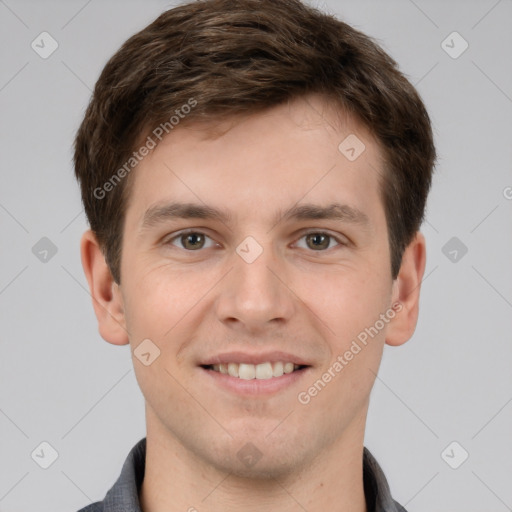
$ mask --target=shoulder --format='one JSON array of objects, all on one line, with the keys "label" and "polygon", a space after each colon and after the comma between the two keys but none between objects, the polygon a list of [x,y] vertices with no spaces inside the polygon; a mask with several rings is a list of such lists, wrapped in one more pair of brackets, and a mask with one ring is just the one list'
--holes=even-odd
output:
[{"label": "shoulder", "polygon": [[396,512],[407,512],[407,511],[401,504],[394,500],[393,501],[395,506]]},{"label": "shoulder", "polygon": [[363,447],[363,476],[365,495],[367,502],[369,512],[408,512],[405,508],[393,499],[387,479],[382,469],[377,461],[368,448]]},{"label": "shoulder", "polygon": [[78,512],[103,512],[104,508],[103,507],[103,502],[96,502],[91,504],[90,504],[83,508],[77,511]]}]

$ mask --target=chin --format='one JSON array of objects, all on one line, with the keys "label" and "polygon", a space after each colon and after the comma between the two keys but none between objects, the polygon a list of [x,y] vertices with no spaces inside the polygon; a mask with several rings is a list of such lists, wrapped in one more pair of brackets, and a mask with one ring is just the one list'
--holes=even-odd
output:
[{"label": "chin", "polygon": [[270,457],[268,454],[262,453],[259,459],[255,458],[253,461],[245,460],[241,460],[236,453],[234,458],[224,462],[222,470],[231,473],[231,475],[236,477],[254,480],[259,480],[263,482],[283,478],[297,472],[298,468],[303,465],[300,455],[296,454],[294,457],[290,457],[290,453],[286,454],[274,454]]},{"label": "chin", "polygon": [[210,453],[202,452],[203,459],[207,460],[210,464],[223,472],[227,472],[237,477],[266,481],[285,477],[298,472],[303,467],[307,467],[313,458],[314,447],[313,443],[305,444],[302,440],[302,436],[294,439],[290,432],[282,432],[281,436],[267,435],[275,426],[275,422],[272,428],[261,430],[256,434],[248,435],[237,435],[221,448],[217,447],[212,451],[210,446]]}]

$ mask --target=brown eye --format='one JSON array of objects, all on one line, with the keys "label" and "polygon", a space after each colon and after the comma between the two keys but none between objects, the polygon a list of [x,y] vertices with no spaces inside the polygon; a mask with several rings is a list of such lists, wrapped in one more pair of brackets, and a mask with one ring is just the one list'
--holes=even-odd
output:
[{"label": "brown eye", "polygon": [[329,248],[330,236],[325,234],[319,233],[313,233],[306,235],[306,239],[308,246],[314,249],[324,249]]},{"label": "brown eye", "polygon": [[305,239],[305,246],[299,243],[299,247],[309,249],[314,251],[319,252],[325,251],[329,249],[334,249],[337,245],[339,249],[347,245],[347,243],[330,234],[326,232],[321,232],[313,231],[305,234],[299,240]]},{"label": "brown eye", "polygon": [[180,239],[184,248],[194,250],[201,248],[204,244],[204,238],[203,234],[199,233],[187,233],[181,235]]},{"label": "brown eye", "polygon": [[[209,236],[197,231],[186,231],[180,233],[173,237],[168,239],[164,244],[170,246],[174,246],[187,251],[197,251],[206,248],[214,247],[215,243]],[[209,241],[210,245],[205,245]]]}]

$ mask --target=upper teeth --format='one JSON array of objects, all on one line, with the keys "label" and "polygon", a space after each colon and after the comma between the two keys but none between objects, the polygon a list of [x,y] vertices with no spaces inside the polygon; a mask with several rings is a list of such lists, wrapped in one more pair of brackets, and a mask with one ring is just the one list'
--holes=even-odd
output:
[{"label": "upper teeth", "polygon": [[269,379],[273,377],[279,377],[286,373],[290,373],[299,368],[299,366],[291,362],[277,362],[273,363],[269,362],[265,362],[257,365],[242,363],[215,364],[211,366],[213,370],[221,373],[228,374],[233,377],[236,377],[247,380],[255,379]]}]

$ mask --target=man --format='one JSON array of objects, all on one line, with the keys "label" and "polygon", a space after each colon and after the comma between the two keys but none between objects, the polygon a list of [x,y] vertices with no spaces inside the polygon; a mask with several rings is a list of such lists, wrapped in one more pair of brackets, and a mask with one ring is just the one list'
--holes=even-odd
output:
[{"label": "man", "polygon": [[420,231],[435,158],[430,122],[421,99],[390,58],[371,39],[342,22],[295,0],[204,0],[172,8],[127,41],[105,66],[75,140],[75,168],[91,229],[83,235],[80,252],[102,338],[115,345],[131,344],[135,374],[145,399],[147,434],[130,452],[120,476],[103,501],[84,507],[84,511],[162,512],[189,511],[404,511],[391,495],[384,473],[363,443],[370,394],[385,345],[401,345],[412,336],[417,322],[420,286],[425,266],[425,240]]}]

